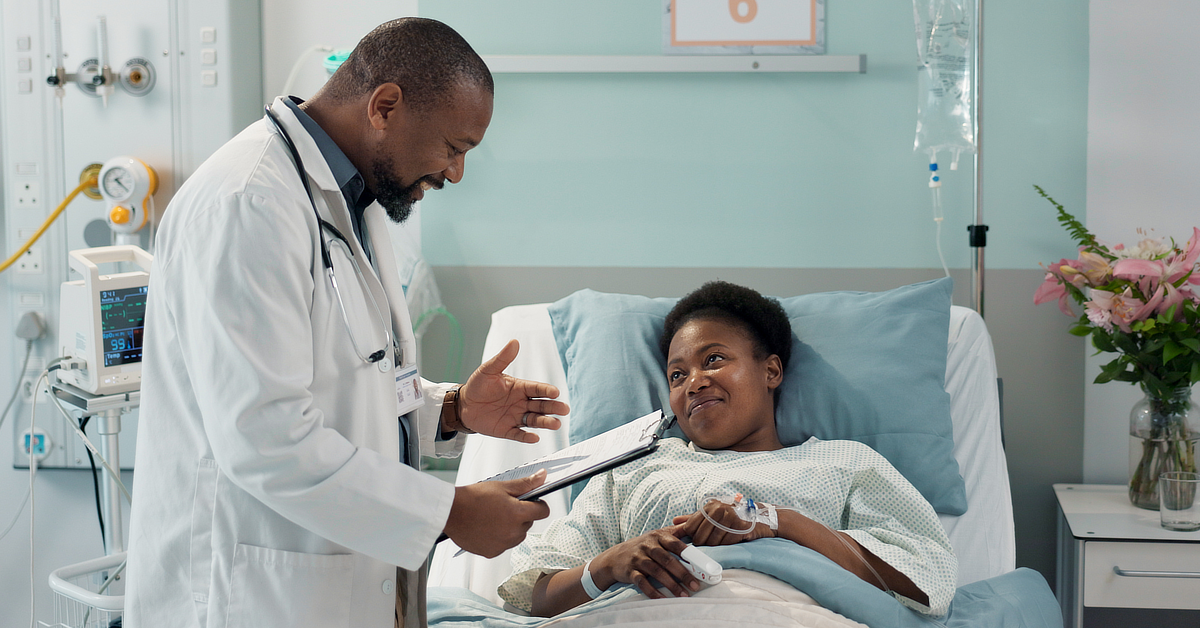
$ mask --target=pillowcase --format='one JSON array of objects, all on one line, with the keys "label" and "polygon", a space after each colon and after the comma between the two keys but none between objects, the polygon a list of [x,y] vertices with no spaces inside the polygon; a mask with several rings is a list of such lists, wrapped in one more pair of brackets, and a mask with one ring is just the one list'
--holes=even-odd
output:
[{"label": "pillowcase", "polygon": [[[780,439],[785,446],[799,445],[812,436],[825,440],[845,439],[863,442],[885,456],[941,514],[960,515],[966,511],[965,485],[954,457],[950,397],[944,389],[952,280],[944,278],[881,292],[827,292],[779,299],[790,319],[793,332],[793,354],[786,370],[775,417]],[[664,360],[657,347],[664,319],[677,300],[581,290],[549,306],[554,336],[566,374],[572,407],[569,437],[573,444],[658,409],[670,412]],[[676,425],[668,435],[684,437]]]}]

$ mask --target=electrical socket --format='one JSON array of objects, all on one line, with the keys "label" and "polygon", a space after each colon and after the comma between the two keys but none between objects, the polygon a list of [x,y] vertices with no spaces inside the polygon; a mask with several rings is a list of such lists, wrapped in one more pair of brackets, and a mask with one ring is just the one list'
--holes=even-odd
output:
[{"label": "electrical socket", "polygon": [[16,272],[20,274],[39,274],[43,273],[44,263],[42,248],[38,246],[33,246],[28,249],[25,254],[18,259]]},{"label": "electrical socket", "polygon": [[22,449],[27,456],[36,456],[40,462],[49,455],[52,450],[53,444],[51,439],[47,433],[38,427],[33,431],[26,429],[21,436]]},{"label": "electrical socket", "polygon": [[[20,381],[20,394],[22,402],[26,404],[30,403],[34,397],[35,387],[40,377],[40,372],[33,374],[28,374]],[[45,385],[42,390],[45,391]]]},{"label": "electrical socket", "polygon": [[40,183],[33,181],[28,182],[18,182],[16,186],[16,208],[28,208],[39,207],[41,202]]}]

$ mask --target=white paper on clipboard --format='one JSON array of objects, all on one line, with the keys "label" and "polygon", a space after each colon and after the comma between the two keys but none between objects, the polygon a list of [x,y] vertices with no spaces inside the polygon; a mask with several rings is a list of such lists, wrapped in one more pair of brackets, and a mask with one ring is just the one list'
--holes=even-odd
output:
[{"label": "white paper on clipboard", "polygon": [[485,481],[498,481],[527,477],[542,469],[547,471],[546,481],[539,487],[521,496],[521,500],[533,500],[652,452],[657,446],[658,440],[673,421],[673,417],[664,421],[662,410],[658,410],[621,426],[489,478]]}]

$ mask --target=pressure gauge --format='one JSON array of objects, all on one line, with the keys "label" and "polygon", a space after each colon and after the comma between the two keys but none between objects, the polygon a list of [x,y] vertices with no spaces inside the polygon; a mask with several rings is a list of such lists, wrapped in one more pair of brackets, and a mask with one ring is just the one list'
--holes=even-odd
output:
[{"label": "pressure gauge", "polygon": [[99,175],[99,186],[101,194],[108,204],[109,210],[106,219],[109,226],[114,232],[127,234],[136,232],[146,224],[153,209],[150,203],[158,183],[155,171],[139,159],[126,156],[111,159],[103,165]]},{"label": "pressure gauge", "polygon": [[113,202],[127,201],[133,195],[136,182],[134,172],[124,165],[116,165],[104,170],[101,182],[103,196]]}]

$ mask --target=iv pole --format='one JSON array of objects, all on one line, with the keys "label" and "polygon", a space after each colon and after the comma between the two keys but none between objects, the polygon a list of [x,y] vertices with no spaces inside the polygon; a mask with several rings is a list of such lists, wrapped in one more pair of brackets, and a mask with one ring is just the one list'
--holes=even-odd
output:
[{"label": "iv pole", "polygon": [[984,318],[984,251],[988,226],[983,224],[982,125],[981,71],[982,67],[983,39],[983,0],[975,0],[975,38],[972,74],[973,84],[974,103],[973,129],[975,142],[974,165],[975,182],[974,191],[975,224],[968,226],[969,244],[974,250],[972,261],[972,302],[975,310]]}]

